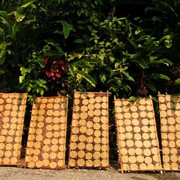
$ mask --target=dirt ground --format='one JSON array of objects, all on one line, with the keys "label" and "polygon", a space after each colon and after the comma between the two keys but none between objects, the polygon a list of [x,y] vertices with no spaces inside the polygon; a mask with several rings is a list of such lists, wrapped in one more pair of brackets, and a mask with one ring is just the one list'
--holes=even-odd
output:
[{"label": "dirt ground", "polygon": [[100,170],[80,169],[75,169],[55,170],[35,169],[30,169],[14,167],[0,167],[0,180],[180,180],[180,172],[168,172],[161,174],[159,173],[161,172],[135,173],[126,173],[122,174],[118,171],[118,167],[117,165],[113,165],[110,169],[106,170]]}]

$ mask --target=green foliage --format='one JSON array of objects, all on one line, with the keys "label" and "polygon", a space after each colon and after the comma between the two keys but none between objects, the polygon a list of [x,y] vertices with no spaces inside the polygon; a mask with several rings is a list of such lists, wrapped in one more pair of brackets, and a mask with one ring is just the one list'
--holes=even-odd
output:
[{"label": "green foliage", "polygon": [[180,84],[180,78],[177,78],[174,82],[175,86],[179,86]]},{"label": "green foliage", "polygon": [[[46,44],[53,44],[54,48],[49,53],[50,59],[55,59],[55,54],[57,59],[62,57],[66,61],[64,57],[67,57],[67,54],[73,50],[83,48],[88,44],[87,40],[91,31],[98,23],[100,18],[104,17],[103,11],[104,7],[101,0],[74,1],[62,0],[42,1],[32,0],[14,1],[9,0],[1,2],[2,6],[2,10],[0,12],[0,42],[1,40],[0,49],[0,80],[5,83],[0,85],[0,89],[3,89],[7,91],[11,91],[19,88],[18,81],[20,73],[20,67],[25,66],[30,62],[25,60],[34,52],[41,51]],[[16,86],[9,87],[9,83],[8,81],[10,75],[15,77],[14,81]],[[14,74],[10,74],[9,69],[13,70]]]},{"label": "green foliage", "polygon": [[[107,14],[104,13],[108,6],[108,1],[96,0],[79,1],[75,0],[71,1],[65,0],[39,1],[35,0],[13,1],[9,0],[1,2],[2,8],[0,12],[0,22],[1,26],[0,31],[0,80],[4,83],[1,83],[0,88],[6,90],[19,89],[18,80],[21,72],[20,68],[31,64],[28,59],[33,52],[39,52],[45,47],[51,46],[51,50],[45,55],[50,59],[51,63],[55,60],[57,62],[62,61],[66,64],[69,60],[69,86],[71,86],[71,82],[76,82],[80,89],[89,90],[108,90],[118,96],[125,96],[129,97],[137,94],[144,95],[160,90],[164,92],[171,89],[172,83],[177,86],[179,75],[179,37],[179,0],[170,1],[164,0],[153,1],[155,7],[149,7],[146,11],[155,11],[157,15],[152,18],[155,28],[151,29],[142,18],[135,18],[133,21],[123,17],[119,18],[110,16],[106,19]],[[14,82],[14,86],[9,87],[9,80],[11,76],[15,77]],[[52,87],[59,91],[53,84]],[[50,83],[51,80],[44,78]],[[161,28],[158,27],[161,23]]]},{"label": "green foliage", "polygon": [[24,90],[33,97],[34,96],[51,95],[55,95],[59,94],[63,95],[67,94],[67,68],[65,62],[60,58],[64,58],[64,53],[63,53],[61,48],[57,44],[52,42],[48,42],[43,48],[42,51],[37,52],[33,52],[32,55],[27,58],[27,62],[26,66],[22,66],[20,70],[21,70],[21,75],[19,79],[20,85],[21,85],[21,89]]},{"label": "green foliage", "polygon": [[[20,71],[19,67],[22,62],[22,59],[25,59],[27,55],[26,50],[30,47],[24,44],[25,39],[25,35],[23,37],[23,33],[28,34],[24,32],[25,25],[26,23],[31,21],[30,13],[34,10],[34,8],[33,3],[36,1],[31,0],[27,1],[22,5],[21,5],[20,1],[15,2],[7,1],[3,1],[2,4],[3,8],[0,12],[0,42],[1,40],[0,49],[0,81],[4,83],[0,83],[0,89],[2,89],[6,91],[14,91],[19,89],[18,81],[19,77]],[[13,84],[10,87],[9,84]]]},{"label": "green foliage", "polygon": [[94,69],[98,62],[97,59],[93,58],[94,57],[90,55],[85,51],[81,52],[83,53],[73,53],[69,54],[68,60],[70,64],[69,69],[69,80],[68,78],[70,90],[71,91],[73,92],[76,88],[76,90],[86,91],[91,89],[91,87],[95,87],[97,82],[95,80],[91,75]]},{"label": "green foliage", "polygon": [[[167,50],[168,48],[165,42],[168,40],[171,41],[171,36],[164,36],[159,39],[148,34],[147,34],[146,30],[136,25],[140,22],[133,23],[127,18],[121,18],[113,17],[115,18],[101,22],[96,30],[93,30],[89,41],[91,45],[85,49],[87,50],[77,55],[82,61],[86,55],[86,58],[93,58],[97,60],[96,66],[90,67],[90,71],[86,71],[91,75],[91,78],[97,82],[96,88],[91,88],[100,91],[104,91],[108,90],[113,94],[117,96],[126,97],[141,95],[145,96],[149,93],[157,92],[162,84],[159,87],[159,81],[164,80],[164,83],[170,80],[166,72],[164,72],[164,67],[168,67],[172,65],[172,62],[164,57],[163,55]],[[85,67],[84,65],[81,67]]]},{"label": "green foliage", "polygon": [[43,60],[38,54],[34,52],[28,59],[28,67],[22,67],[20,68],[21,72],[21,76],[19,77],[19,81],[22,85],[21,86],[22,90],[26,90],[26,91],[29,95],[30,99],[28,100],[32,100],[34,95],[44,95],[45,91],[49,90],[48,89],[47,85],[47,81],[42,78],[43,76],[41,75],[46,74],[41,70],[45,69],[45,64]]},{"label": "green foliage", "polygon": [[156,14],[151,18],[152,22],[152,24],[155,28],[154,27],[153,33],[157,36],[167,35],[165,36],[167,37],[171,37],[166,39],[165,43],[166,45],[169,49],[165,55],[165,57],[169,59],[174,64],[165,72],[167,72],[170,78],[169,83],[168,81],[167,91],[170,93],[179,93],[180,91],[180,90],[177,86],[177,80],[180,76],[180,62],[179,64],[180,52],[179,48],[180,46],[180,1],[178,0],[171,0],[173,1],[165,0],[154,0],[152,1],[154,5],[155,6],[146,9],[147,12],[151,12],[152,14]]}]

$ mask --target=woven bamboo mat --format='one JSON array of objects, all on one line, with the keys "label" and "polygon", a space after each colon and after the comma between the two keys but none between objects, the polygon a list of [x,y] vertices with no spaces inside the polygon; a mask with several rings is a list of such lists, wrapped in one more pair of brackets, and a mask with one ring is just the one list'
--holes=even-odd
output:
[{"label": "woven bamboo mat", "polygon": [[15,166],[20,164],[21,145],[23,128],[25,112],[26,104],[27,94],[12,93],[0,93],[0,165],[11,165]]},{"label": "woven bamboo mat", "polygon": [[109,135],[108,128],[109,130],[108,117],[108,99],[109,93],[100,92],[94,93],[96,92],[89,92],[85,93],[81,92],[74,92],[74,98],[73,113],[71,131],[68,166],[77,168],[82,167],[105,168],[109,167]]},{"label": "woven bamboo mat", "polygon": [[58,96],[56,97],[43,97],[37,98],[36,103],[33,104],[32,114],[31,119],[28,139],[26,153],[25,162],[25,166],[29,168],[35,168],[58,169],[65,169],[65,158],[66,140],[67,118],[68,102],[68,98],[64,96]]},{"label": "woven bamboo mat", "polygon": [[121,166],[121,172],[128,171],[158,171],[162,170],[161,162],[160,157],[160,153],[157,134],[156,125],[152,100],[151,97],[147,99],[143,98],[139,99],[132,103],[125,99],[114,99],[115,105],[115,115],[117,130],[118,147],[119,153],[119,159]]},{"label": "woven bamboo mat", "polygon": [[163,166],[164,170],[169,171],[180,171],[180,95],[165,95],[159,94],[158,96],[159,102],[160,116],[161,128],[162,148],[163,162]]}]

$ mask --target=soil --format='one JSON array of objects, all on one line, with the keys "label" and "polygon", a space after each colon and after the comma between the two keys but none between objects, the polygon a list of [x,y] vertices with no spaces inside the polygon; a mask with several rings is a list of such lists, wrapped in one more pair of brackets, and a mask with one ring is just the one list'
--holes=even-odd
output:
[{"label": "soil", "polygon": [[0,167],[0,180],[172,180],[170,179],[176,180],[180,180],[180,172],[166,172],[162,174],[159,172],[129,173],[125,173],[123,174],[118,171],[118,165],[114,164],[116,165],[112,165],[110,169],[106,170],[102,170],[82,169],[74,169],[56,170],[36,169],[29,169],[18,167]]}]

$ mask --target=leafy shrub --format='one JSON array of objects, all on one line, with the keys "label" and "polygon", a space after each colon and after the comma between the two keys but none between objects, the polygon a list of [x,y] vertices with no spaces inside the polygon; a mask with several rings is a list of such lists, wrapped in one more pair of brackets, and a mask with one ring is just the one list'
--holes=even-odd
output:
[{"label": "leafy shrub", "polygon": [[167,46],[170,46],[169,51],[165,52],[165,57],[169,59],[173,64],[170,68],[166,69],[166,71],[169,75],[170,78],[167,84],[167,92],[172,93],[179,93],[180,91],[180,65],[179,61],[180,55],[180,49],[179,51],[180,43],[179,45],[180,39],[180,1],[178,0],[174,0],[170,1],[166,0],[152,0],[154,6],[146,9],[147,12],[151,12],[152,16],[153,17],[148,19],[149,23],[151,21],[152,26],[154,27],[153,32],[155,35],[160,37],[163,35],[171,36],[171,41],[167,40],[165,42]]},{"label": "leafy shrub", "polygon": [[[81,59],[74,64],[78,64],[80,62],[85,72],[92,76],[88,79],[92,86],[97,85],[91,89],[93,90],[100,91],[110,91],[115,95],[119,97],[125,97],[136,96],[140,95],[145,96],[149,94],[155,93],[162,88],[161,87],[165,88],[165,83],[170,80],[166,71],[165,72],[165,67],[168,67],[172,65],[172,62],[163,56],[168,49],[170,47],[166,45],[166,41],[171,41],[171,36],[167,35],[164,36],[159,39],[153,36],[149,35],[146,29],[141,28],[141,26],[136,25],[140,22],[133,23],[127,18],[120,18],[114,17],[108,21],[107,19],[99,24],[98,29],[92,31],[90,39],[90,46],[84,51],[76,54],[70,55],[70,60],[74,59],[78,57]],[[91,59],[96,59],[95,65],[89,66],[88,71],[84,63],[86,63],[86,59]],[[161,80],[161,85],[158,84]],[[90,89],[87,86],[86,89]]]}]

